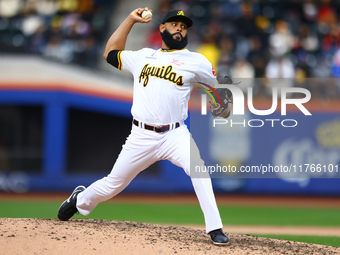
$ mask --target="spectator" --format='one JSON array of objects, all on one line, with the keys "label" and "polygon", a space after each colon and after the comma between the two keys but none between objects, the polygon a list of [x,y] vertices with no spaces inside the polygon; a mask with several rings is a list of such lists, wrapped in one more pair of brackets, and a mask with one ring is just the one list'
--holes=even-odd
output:
[{"label": "spectator", "polygon": [[275,29],[274,33],[270,35],[269,40],[270,51],[272,55],[276,57],[280,57],[288,53],[292,50],[294,39],[292,34],[287,23],[286,22],[282,20],[278,20],[275,25]]},{"label": "spectator", "polygon": [[340,46],[340,31],[339,27],[336,23],[332,23],[329,27],[329,32],[328,32],[323,36],[321,44],[321,47],[325,55],[326,54],[334,54],[336,51]]},{"label": "spectator", "polygon": [[235,60],[234,48],[234,44],[233,40],[229,37],[227,36],[223,36],[220,41],[219,44],[220,52],[218,64],[217,68],[219,77],[229,76],[230,78],[231,74],[230,72],[233,64]]},{"label": "spectator", "polygon": [[202,54],[208,59],[215,69],[216,72],[218,72],[217,67],[218,67],[218,63],[220,56],[220,50],[216,42],[217,40],[216,36],[212,33],[209,31],[203,35],[203,41],[202,45],[200,45],[196,51]]},{"label": "spectator", "polygon": [[267,83],[267,93],[270,97],[272,94],[272,88],[285,88],[294,86],[295,69],[294,68],[293,62],[286,56],[281,56],[277,57],[273,56],[267,65],[265,71],[266,78],[268,78]]},{"label": "spectator", "polygon": [[240,59],[236,61],[236,63],[232,66],[231,71],[231,76],[233,79],[236,78],[242,78],[241,82],[237,85],[242,89],[242,91],[246,94],[248,90],[247,89],[254,86],[255,71],[254,68],[251,63],[244,59]]},{"label": "spectator", "polygon": [[5,18],[11,18],[19,14],[22,8],[22,1],[20,0],[0,0],[0,17]]}]

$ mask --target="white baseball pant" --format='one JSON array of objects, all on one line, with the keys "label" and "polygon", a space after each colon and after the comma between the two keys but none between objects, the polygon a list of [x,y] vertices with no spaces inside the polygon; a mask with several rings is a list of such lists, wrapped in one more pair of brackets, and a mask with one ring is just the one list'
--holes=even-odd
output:
[{"label": "white baseball pant", "polygon": [[[87,216],[96,207],[98,203],[108,200],[121,192],[132,180],[136,175],[156,161],[167,159],[174,164],[184,169],[185,173],[190,176],[190,162],[194,162],[192,157],[194,157],[195,165],[203,166],[204,163],[200,156],[199,151],[186,125],[182,125],[176,129],[162,133],[158,133],[138,127],[133,125],[131,132],[126,141],[109,175],[93,183],[83,192],[78,195],[77,202],[77,208],[80,214]],[[191,178],[194,189],[204,215],[207,233],[213,230],[218,229],[223,227],[213,191],[211,180],[208,175],[204,178]]]}]

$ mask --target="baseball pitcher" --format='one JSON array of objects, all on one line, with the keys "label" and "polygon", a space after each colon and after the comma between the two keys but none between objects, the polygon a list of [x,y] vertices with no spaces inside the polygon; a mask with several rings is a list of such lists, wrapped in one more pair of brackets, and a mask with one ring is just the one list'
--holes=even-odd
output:
[{"label": "baseball pitcher", "polygon": [[[148,8],[138,8],[131,12],[111,36],[106,45],[104,57],[108,63],[120,70],[132,73],[134,79],[132,113],[132,129],[109,175],[95,182],[88,187],[78,186],[67,200],[63,202],[58,211],[58,218],[64,221],[68,220],[77,212],[83,215],[88,215],[100,202],[105,201],[119,194],[132,180],[139,173],[157,161],[165,159],[182,168],[190,177],[190,164],[203,166],[204,163],[187,127],[183,122],[188,116],[188,101],[195,81],[199,82],[203,80],[216,80],[212,65],[203,55],[189,51],[185,48],[188,42],[187,31],[193,24],[192,20],[181,10],[171,10],[164,17],[159,27],[162,39],[162,47],[157,50],[146,48],[136,51],[125,50],[126,39],[135,23],[149,23],[153,19]],[[214,195],[210,178],[191,178],[193,186],[203,212],[206,226],[206,233],[209,233],[212,242],[217,245],[227,245],[229,240],[222,230],[222,223]],[[228,104],[213,105],[213,115],[223,117],[229,116]],[[148,16],[142,13],[148,11]]]}]

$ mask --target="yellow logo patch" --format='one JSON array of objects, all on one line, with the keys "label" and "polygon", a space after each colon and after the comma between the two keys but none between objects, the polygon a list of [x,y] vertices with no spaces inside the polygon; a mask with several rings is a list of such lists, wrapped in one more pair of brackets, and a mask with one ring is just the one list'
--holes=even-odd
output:
[{"label": "yellow logo patch", "polygon": [[177,15],[180,15],[185,16],[184,11],[178,11]]}]

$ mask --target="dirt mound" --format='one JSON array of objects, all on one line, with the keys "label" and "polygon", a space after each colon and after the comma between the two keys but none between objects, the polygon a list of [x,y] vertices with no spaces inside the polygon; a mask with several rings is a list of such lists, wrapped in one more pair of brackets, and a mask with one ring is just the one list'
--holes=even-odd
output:
[{"label": "dirt mound", "polygon": [[231,241],[229,246],[216,246],[211,243],[206,233],[198,229],[133,222],[102,220],[87,220],[73,219],[67,222],[62,222],[55,219],[22,219],[0,218],[0,254],[10,255],[15,254],[61,254],[65,255],[90,254],[144,255],[157,254],[276,254],[340,254],[340,248],[264,238],[245,235],[229,234]]}]

